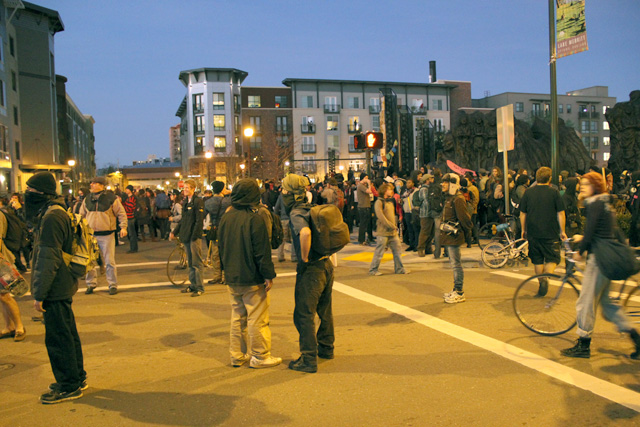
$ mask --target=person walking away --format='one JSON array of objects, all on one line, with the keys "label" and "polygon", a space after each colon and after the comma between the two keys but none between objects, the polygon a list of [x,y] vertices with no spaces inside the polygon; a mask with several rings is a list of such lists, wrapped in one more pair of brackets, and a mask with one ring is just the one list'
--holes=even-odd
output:
[{"label": "person walking away", "polygon": [[193,179],[185,180],[185,185],[184,189],[185,199],[183,203],[182,216],[181,220],[170,236],[170,241],[177,235],[184,246],[187,256],[189,271],[189,277],[190,285],[181,291],[183,293],[191,293],[192,298],[200,296],[204,293],[203,278],[202,241],[202,235],[204,215],[204,206],[201,198],[195,195],[196,183]]},{"label": "person walking away", "polygon": [[417,190],[412,179],[407,179],[405,187],[401,195],[402,207],[404,214],[403,218],[407,236],[406,235],[406,240],[409,246],[405,251],[417,251],[418,241],[418,231],[415,227],[413,215],[413,195]]},{"label": "person walking away", "polygon": [[[80,208],[80,215],[86,218],[88,224],[94,232],[94,236],[98,244],[106,270],[106,275],[110,295],[117,295],[117,270],[115,258],[116,224],[116,218],[118,219],[121,227],[120,238],[126,237],[128,224],[126,213],[119,198],[112,192],[105,191],[106,179],[102,177],[96,177],[91,180],[90,187],[90,195],[86,198]],[[92,294],[97,285],[98,277],[98,267],[86,273],[86,289],[85,294]]]},{"label": "person walking away", "polygon": [[207,282],[210,284],[220,284],[224,283],[222,273],[220,257],[218,247],[218,238],[217,234],[221,218],[222,218],[227,210],[231,205],[231,201],[230,197],[225,197],[231,192],[225,186],[222,181],[215,181],[211,184],[214,195],[204,203],[205,209],[205,215],[209,214],[209,221],[211,226],[207,237],[210,245],[212,245],[212,260],[213,278]]},{"label": "person walking away", "polygon": [[[291,233],[298,262],[296,270],[294,324],[299,334],[299,343],[301,356],[296,360],[290,362],[288,367],[293,370],[310,373],[317,372],[317,358],[334,359],[334,332],[332,308],[333,266],[328,256],[320,256],[312,250],[311,221],[309,205],[305,203],[305,187],[308,183],[308,178],[294,174],[290,174],[282,181],[284,205],[289,212]],[[315,321],[316,313],[320,321],[317,327]]]},{"label": "person walking away", "polygon": [[283,230],[283,240],[277,251],[278,261],[283,263],[285,260],[285,245],[289,243],[289,249],[291,262],[297,262],[297,259],[293,245],[291,235],[291,230],[289,224],[290,220],[286,209],[284,203],[282,192],[281,192],[274,207],[274,211],[280,218]]},{"label": "person walking away", "polygon": [[134,192],[134,188],[132,185],[128,185],[125,189],[126,198],[124,199],[122,203],[127,216],[127,231],[130,244],[130,250],[126,253],[134,253],[138,252],[138,247],[137,226],[135,216],[137,209],[137,201]]},{"label": "person walking away", "polygon": [[[371,196],[372,192],[371,188],[371,183],[366,172],[361,172],[360,181],[357,186],[357,192],[359,224],[359,229],[358,242],[362,245],[368,245],[372,244],[374,240],[373,235],[373,227],[371,219]],[[365,235],[368,235],[368,240],[365,242]]]},{"label": "person walking away", "polygon": [[471,217],[468,211],[466,202],[460,191],[460,177],[454,173],[444,174],[441,185],[442,191],[446,196],[444,206],[442,213],[442,221],[443,227],[439,230],[441,243],[446,249],[448,253],[450,265],[453,271],[454,286],[452,291],[444,294],[444,302],[451,304],[463,302],[466,300],[463,287],[464,277],[464,273],[461,261],[461,253],[460,246],[465,243],[465,237],[472,229]]},{"label": "person walking away", "polygon": [[470,199],[472,207],[471,216],[471,220],[473,225],[472,232],[472,239],[471,244],[478,244],[478,208],[480,200],[480,194],[479,190],[475,184],[475,180],[473,174],[470,172],[466,172],[465,177],[467,181],[467,188],[470,195]]},{"label": "person walking away", "polygon": [[[604,318],[615,324],[620,333],[629,334],[635,346],[635,351],[629,355],[631,359],[640,360],[640,335],[631,323],[620,306],[612,301],[609,296],[610,280],[605,277],[598,266],[598,261],[593,250],[601,239],[617,239],[615,213],[608,202],[607,184],[599,173],[589,172],[583,176],[580,182],[580,198],[584,200],[586,219],[584,236],[574,235],[574,241],[579,242],[578,253],[574,258],[578,260],[587,252],[587,258],[582,287],[576,306],[578,339],[573,347],[562,350],[561,354],[568,357],[581,358],[589,358],[591,339],[595,324],[596,305],[600,304]],[[566,183],[568,191],[568,179]],[[607,262],[606,259],[599,262]]]},{"label": "person walking away", "polygon": [[34,232],[33,271],[31,277],[31,286],[35,310],[43,314],[45,329],[45,342],[52,370],[56,381],[49,386],[49,391],[39,396],[42,404],[55,404],[80,398],[87,387],[87,374],[84,368],[82,347],[72,308],[72,299],[78,289],[78,282],[63,259],[63,254],[73,254],[74,232],[71,221],[65,210],[64,200],[56,194],[56,180],[50,172],[39,172],[29,178],[25,195],[25,206],[28,218],[35,226]]},{"label": "person walking away", "polygon": [[419,257],[423,257],[427,254],[432,254],[432,245],[431,245],[434,234],[434,219],[430,214],[428,198],[429,199],[430,186],[437,185],[433,183],[433,175],[427,173],[422,175],[418,192],[418,197],[414,197],[415,203],[419,208],[420,230],[418,236],[417,252]]},{"label": "person walking away", "polygon": [[156,190],[155,204],[156,208],[156,221],[157,221],[160,233],[160,238],[167,241],[169,233],[169,223],[168,219],[171,214],[171,202],[169,198],[165,192],[161,190]]},{"label": "person walking away", "polygon": [[434,253],[434,259],[439,259],[442,252],[441,233],[439,232],[446,195],[443,191],[441,182],[442,176],[439,168],[433,168],[433,183],[429,185],[428,198],[428,216],[432,218],[434,222],[433,227]]},{"label": "person walking away", "polygon": [[138,234],[141,238],[142,242],[146,242],[145,231],[144,229],[146,225],[149,231],[149,236],[152,237],[151,212],[151,208],[150,201],[146,193],[143,189],[139,189],[136,198],[137,202],[137,209],[135,217],[138,230]]},{"label": "person walking away", "polygon": [[157,213],[155,201],[155,193],[151,189],[147,188],[145,192],[149,202],[149,208],[150,218],[149,223],[150,235],[152,242],[157,242],[157,232],[158,228],[157,217]]},{"label": "person walking away", "polygon": [[567,236],[570,238],[577,234],[581,234],[583,226],[582,223],[582,217],[579,206],[578,194],[580,185],[578,178],[567,178],[565,181],[565,191],[562,197],[565,209],[566,221],[566,225],[565,227]]},{"label": "person walking away", "polygon": [[[560,239],[565,240],[567,237],[565,233],[565,207],[558,190],[550,186],[551,174],[551,169],[547,167],[540,167],[536,173],[536,185],[531,187],[524,192],[519,205],[520,211],[520,221],[522,229],[522,238],[528,239],[529,249],[529,255],[536,275],[544,273],[553,273],[560,260]],[[541,279],[538,295],[542,296],[546,295],[548,288],[547,279]]]},{"label": "person walking away", "polygon": [[220,220],[218,231],[218,241],[221,263],[229,291],[232,310],[230,332],[230,354],[232,367],[241,367],[248,359],[251,368],[266,368],[279,365],[283,359],[271,356],[271,333],[269,322],[270,290],[276,275],[271,256],[271,243],[265,221],[254,209],[260,202],[260,190],[254,179],[242,179],[235,184],[231,193],[231,208]]},{"label": "person walking away", "polygon": [[398,233],[398,228],[396,222],[394,203],[392,201],[394,193],[394,189],[391,184],[386,183],[381,185],[378,190],[382,197],[378,198],[374,204],[374,209],[377,220],[377,244],[369,270],[369,275],[379,276],[383,274],[378,271],[379,266],[386,247],[390,247],[393,255],[395,274],[407,274],[410,272],[404,268],[401,258],[401,244]]},{"label": "person walking away", "polygon": [[169,217],[170,229],[170,234],[174,231],[178,224],[181,220],[182,216],[182,197],[181,193],[176,189],[170,196],[172,202],[171,211],[171,216]]}]

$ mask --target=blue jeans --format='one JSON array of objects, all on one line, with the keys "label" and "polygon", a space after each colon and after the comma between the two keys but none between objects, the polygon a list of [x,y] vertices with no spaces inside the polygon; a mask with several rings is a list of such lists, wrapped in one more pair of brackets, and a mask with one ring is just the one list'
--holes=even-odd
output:
[{"label": "blue jeans", "polygon": [[404,212],[404,220],[406,228],[407,238],[406,240],[410,247],[417,248],[418,242],[418,233],[415,227],[413,216],[412,212]]},{"label": "blue jeans", "polygon": [[199,291],[204,292],[203,279],[203,268],[204,266],[202,258],[202,239],[197,239],[183,244],[187,255],[189,270],[189,275],[190,287],[192,292]]},{"label": "blue jeans", "polygon": [[609,292],[610,280],[605,277],[601,272],[596,261],[595,255],[590,254],[587,259],[587,263],[582,284],[582,289],[576,305],[577,316],[578,334],[581,337],[586,338],[590,337],[594,329],[596,306],[599,302],[602,308],[602,313],[605,319],[615,324],[620,332],[627,332],[631,331],[632,327],[628,319],[624,314],[622,309],[618,304],[612,303],[609,297]]},{"label": "blue jeans", "polygon": [[454,290],[462,293],[463,291],[464,272],[462,267],[461,258],[461,253],[460,246],[451,246],[447,245],[446,248],[448,253],[450,265],[453,271],[454,286]]},{"label": "blue jeans", "polygon": [[130,242],[130,250],[134,252],[138,252],[138,245],[137,226],[135,218],[131,218],[133,219],[128,219],[127,228],[128,237]]},{"label": "blue jeans", "polygon": [[377,244],[369,271],[369,274],[375,274],[378,270],[379,265],[384,253],[387,244],[391,249],[393,255],[394,265],[394,272],[397,274],[404,274],[405,271],[401,259],[401,243],[397,234],[393,236],[377,236]]}]

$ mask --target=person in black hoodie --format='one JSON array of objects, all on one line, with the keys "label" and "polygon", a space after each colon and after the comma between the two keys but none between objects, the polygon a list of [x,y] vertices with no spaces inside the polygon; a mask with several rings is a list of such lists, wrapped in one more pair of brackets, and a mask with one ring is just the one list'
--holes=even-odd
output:
[{"label": "person in black hoodie", "polygon": [[222,268],[229,289],[232,311],[230,334],[230,353],[232,366],[239,367],[249,360],[251,368],[267,368],[281,364],[282,358],[271,356],[271,334],[269,323],[270,290],[276,275],[271,256],[271,245],[266,223],[258,211],[260,200],[260,189],[253,179],[242,179],[235,184],[231,196],[231,209],[221,218],[218,230],[218,246]]},{"label": "person in black hoodie", "polygon": [[25,194],[25,205],[27,220],[35,225],[34,235],[33,268],[31,279],[31,286],[35,310],[43,314],[45,329],[45,343],[56,382],[49,386],[49,391],[40,397],[42,404],[53,404],[82,397],[82,390],[87,388],[86,381],[86,373],[83,366],[83,354],[72,308],[72,298],[78,289],[78,283],[63,260],[63,252],[72,254],[73,230],[70,218],[65,211],[66,207],[62,198],[57,196],[55,179],[50,172],[41,172],[32,176],[27,182],[27,190]]},{"label": "person in black hoodie", "polygon": [[566,233],[569,238],[576,234],[582,233],[582,220],[580,210],[578,204],[578,198],[577,191],[579,182],[577,178],[568,178],[564,180],[565,191],[561,198],[565,207],[566,223],[565,227]]}]

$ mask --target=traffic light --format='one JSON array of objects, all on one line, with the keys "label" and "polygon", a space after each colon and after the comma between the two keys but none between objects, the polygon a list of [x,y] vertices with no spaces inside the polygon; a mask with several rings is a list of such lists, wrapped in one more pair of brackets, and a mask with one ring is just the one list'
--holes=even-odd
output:
[{"label": "traffic light", "polygon": [[366,147],[364,148],[375,149],[379,149],[383,147],[383,133],[379,132],[367,132],[365,135],[365,139]]},{"label": "traffic light", "polygon": [[354,148],[357,150],[361,150],[366,148],[365,138],[365,134],[359,133],[354,135]]}]

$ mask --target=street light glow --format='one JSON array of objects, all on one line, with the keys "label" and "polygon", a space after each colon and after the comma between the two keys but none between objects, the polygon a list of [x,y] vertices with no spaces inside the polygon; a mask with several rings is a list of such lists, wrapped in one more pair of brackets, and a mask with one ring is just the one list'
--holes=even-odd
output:
[{"label": "street light glow", "polygon": [[71,160],[67,160],[69,161],[67,162],[70,167],[76,166],[75,165],[76,163],[74,159],[69,159]]},{"label": "street light glow", "polygon": [[252,137],[254,133],[254,129],[250,127],[246,127],[244,130],[244,136],[248,137]]},{"label": "street light glow", "polygon": [[245,167],[245,164],[241,164],[239,165],[241,169],[242,170],[244,171]]},{"label": "street light glow", "polygon": [[211,151],[207,151],[205,154],[205,158],[210,159],[213,157],[213,153]]},{"label": "street light glow", "polygon": [[289,161],[285,161],[285,166],[289,166],[290,164],[290,162]]},{"label": "street light glow", "polygon": [[175,172],[175,177],[179,178],[180,177],[180,173],[179,172]]}]

